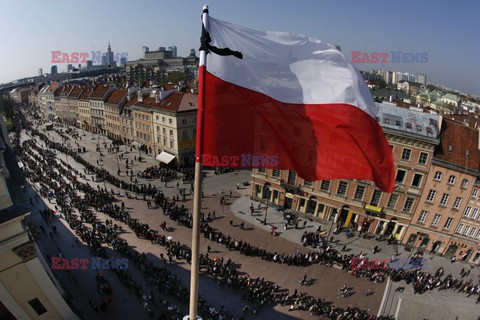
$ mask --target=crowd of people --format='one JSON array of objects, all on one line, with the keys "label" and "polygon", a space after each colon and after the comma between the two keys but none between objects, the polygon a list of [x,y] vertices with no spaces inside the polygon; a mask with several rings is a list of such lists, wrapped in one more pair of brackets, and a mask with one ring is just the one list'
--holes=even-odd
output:
[{"label": "crowd of people", "polygon": [[[163,294],[171,294],[182,304],[188,291],[174,274],[164,267],[158,267],[143,254],[138,253],[119,237],[122,227],[111,220],[102,221],[96,216],[95,211],[103,212],[114,220],[125,224],[134,231],[137,236],[147,239],[166,248],[168,260],[185,259],[189,262],[191,258],[191,252],[188,246],[170,240],[139,221],[131,217],[123,205],[116,205],[114,195],[101,187],[94,188],[84,181],[85,175],[58,158],[53,150],[57,150],[70,156],[87,169],[116,187],[151,197],[156,206],[161,208],[164,214],[179,224],[192,228],[193,215],[182,205],[170,200],[157,188],[151,185],[138,187],[136,184],[124,182],[104,170],[88,163],[81,155],[60,143],[54,142],[19,115],[15,120],[19,122],[13,140],[17,154],[21,157],[25,165],[24,171],[27,178],[38,187],[39,193],[45,198],[55,198],[60,212],[78,236],[99,256],[106,255],[101,244],[111,244],[114,249],[134,262],[145,275]],[[259,257],[269,262],[300,266],[315,264],[323,264],[328,266],[339,265],[358,277],[364,277],[379,283],[389,276],[395,281],[404,280],[408,283],[412,283],[414,290],[419,293],[436,288],[443,289],[454,289],[470,295],[480,293],[480,287],[471,279],[467,281],[439,273],[432,275],[419,269],[412,270],[384,269],[352,269],[352,259],[356,257],[364,258],[361,254],[356,256],[344,254],[330,247],[317,230],[317,234],[306,234],[302,242],[308,246],[315,242],[319,244],[318,250],[305,253],[298,251],[291,254],[270,252],[241,240],[236,240],[210,226],[211,217],[202,215],[201,224],[201,231],[204,237],[222,244],[230,250],[236,250],[245,255]],[[246,275],[240,277],[232,260],[210,259],[208,253],[200,257],[202,267],[222,285],[228,285],[241,291],[244,298],[252,304],[243,311],[256,313],[258,308],[267,304],[276,304],[289,305],[291,310],[304,310],[316,315],[331,319],[387,319],[387,317],[376,317],[356,308],[335,308],[330,302],[295,292],[291,294],[265,279],[253,279]],[[121,279],[145,300],[147,313],[151,313],[148,294],[134,284],[132,279],[125,270],[115,270]],[[199,314],[213,317],[231,315],[224,307],[216,308],[201,299]],[[20,128],[26,128],[34,138],[20,143]],[[162,302],[168,313],[180,312],[178,306]],[[162,178],[162,169],[152,167],[146,170],[151,176],[159,174]],[[163,179],[168,179],[172,177],[168,171],[163,171]],[[36,136],[45,144],[46,148],[41,146]],[[45,219],[51,219],[50,214],[44,213]]]}]

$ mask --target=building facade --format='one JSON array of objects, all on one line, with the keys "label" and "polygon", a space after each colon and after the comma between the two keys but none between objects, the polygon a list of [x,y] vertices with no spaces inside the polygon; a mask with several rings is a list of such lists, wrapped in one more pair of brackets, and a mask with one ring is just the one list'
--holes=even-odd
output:
[{"label": "building facade", "polygon": [[114,89],[108,99],[105,103],[105,128],[107,132],[108,137],[115,140],[122,140],[122,123],[120,118],[123,108],[127,101],[127,97],[128,89]]},{"label": "building facade", "polygon": [[254,169],[252,175],[253,180],[252,197],[258,199],[262,199],[314,218],[329,220],[346,227],[353,227],[358,230],[401,240],[404,236],[416,209],[430,168],[435,146],[439,143],[440,121],[439,116],[401,108],[387,104],[379,104],[380,109],[377,120],[382,127],[392,148],[396,169],[396,180],[395,191],[391,194],[381,192],[371,182],[358,180],[327,180],[311,182],[299,178],[294,171],[268,169]]},{"label": "building facade", "polygon": [[[430,172],[417,210],[412,220],[412,224],[404,241],[408,245],[435,253],[458,257],[467,260],[473,258],[473,254],[477,249],[475,237],[477,225],[476,221],[478,213],[475,209],[475,194],[477,179],[479,175],[479,169],[480,159],[478,130],[464,123],[444,118],[442,128],[441,143],[436,149]],[[469,234],[474,230],[473,237]]]}]

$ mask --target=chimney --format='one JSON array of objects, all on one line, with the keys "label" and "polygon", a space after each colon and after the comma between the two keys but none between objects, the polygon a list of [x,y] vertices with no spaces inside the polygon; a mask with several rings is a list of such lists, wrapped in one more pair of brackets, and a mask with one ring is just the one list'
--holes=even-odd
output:
[{"label": "chimney", "polygon": [[138,92],[138,100],[139,102],[143,102],[143,94],[141,89],[139,89]]}]

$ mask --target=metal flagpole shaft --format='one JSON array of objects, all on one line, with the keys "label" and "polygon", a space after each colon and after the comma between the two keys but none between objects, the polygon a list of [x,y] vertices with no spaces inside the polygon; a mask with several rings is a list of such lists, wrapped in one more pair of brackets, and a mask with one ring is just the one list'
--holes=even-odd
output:
[{"label": "metal flagpole shaft", "polygon": [[[206,52],[201,49],[200,54],[199,87],[197,118],[196,154],[195,159],[195,176],[194,187],[193,210],[192,241],[191,278],[190,285],[190,293],[189,316],[184,317],[184,320],[190,319],[191,320],[196,320],[200,318],[197,315],[198,300],[199,262],[200,223],[200,219],[202,188],[202,166],[201,162],[203,131],[203,116],[205,96],[205,78],[206,56]],[[208,27],[208,5],[203,6],[202,22],[206,29]]]}]

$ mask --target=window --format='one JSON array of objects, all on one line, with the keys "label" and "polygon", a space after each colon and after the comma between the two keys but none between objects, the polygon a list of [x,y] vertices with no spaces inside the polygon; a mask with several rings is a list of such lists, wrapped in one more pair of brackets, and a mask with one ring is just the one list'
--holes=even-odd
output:
[{"label": "window", "polygon": [[427,163],[428,155],[427,153],[423,152],[420,153],[420,154],[418,163],[424,165]]},{"label": "window", "polygon": [[470,216],[471,210],[472,210],[471,206],[467,206],[463,216],[469,218]]},{"label": "window", "polygon": [[411,150],[406,148],[404,148],[402,154],[401,160],[408,161],[410,160],[411,152]]},{"label": "window", "polygon": [[297,175],[295,171],[290,170],[288,174],[288,184],[293,185],[297,184],[296,183],[296,181]]},{"label": "window", "polygon": [[343,181],[342,180],[339,184],[337,192],[338,197],[339,196],[345,196],[347,191],[348,183]]},{"label": "window", "polygon": [[320,190],[325,191],[327,191],[328,193],[330,186],[330,180],[323,180],[321,183],[321,185]]},{"label": "window", "polygon": [[172,124],[172,119],[171,118],[167,119],[169,120],[169,124]]},{"label": "window", "polygon": [[409,198],[406,199],[403,209],[403,212],[410,213],[412,207],[414,202],[414,199],[409,197]]},{"label": "window", "polygon": [[266,169],[264,168],[258,168],[258,172],[261,174],[265,175],[266,173]]},{"label": "window", "polygon": [[447,220],[444,226],[445,227],[443,228],[448,230],[450,227],[452,223],[453,219],[454,218],[449,217],[448,219],[447,217]]},{"label": "window", "polygon": [[166,134],[166,128],[163,128],[162,131],[165,136]]},{"label": "window", "polygon": [[308,181],[304,181],[304,186],[307,187],[311,188],[313,183],[314,182]]},{"label": "window", "polygon": [[187,119],[182,119],[182,124],[185,125],[187,124]]},{"label": "window", "polygon": [[370,204],[374,206],[378,206],[379,204],[382,193],[380,190],[375,190],[372,196],[372,198]]},{"label": "window", "polygon": [[423,177],[423,175],[421,174],[416,173],[414,176],[413,180],[412,181],[412,186],[415,187],[419,188]]},{"label": "window", "polygon": [[455,185],[454,184],[456,180],[456,177],[453,175],[452,174],[449,178],[447,183],[451,185]]},{"label": "window", "polygon": [[456,231],[454,232],[459,233],[461,233],[462,229],[463,231],[464,225],[465,224],[459,224],[457,227]]},{"label": "window", "polygon": [[445,193],[444,193],[440,202],[440,205],[446,206],[448,202],[449,198],[449,195]]},{"label": "window", "polygon": [[173,143],[174,145],[173,141],[170,141],[170,148],[174,149],[172,148],[174,148]]},{"label": "window", "polygon": [[474,189],[472,193],[472,197],[475,198],[477,198],[478,194],[478,189]]},{"label": "window", "polygon": [[462,199],[461,197],[456,197],[455,202],[454,200],[453,208],[455,209],[459,209]]},{"label": "window", "polygon": [[463,234],[466,235],[467,235],[467,234],[469,231],[471,227],[467,225],[467,227],[466,225],[464,231],[463,229]]},{"label": "window", "polygon": [[425,223],[427,216],[428,216],[428,212],[424,210],[423,209],[418,220],[419,223]]},{"label": "window", "polygon": [[365,188],[364,186],[357,186],[354,197],[354,200],[358,200],[359,201],[363,200],[363,199]]},{"label": "window", "polygon": [[480,238],[480,229],[479,229],[476,236],[478,238]]},{"label": "window", "polygon": [[396,179],[396,183],[404,184],[403,183],[405,178],[406,172],[407,171],[399,169],[397,172]]},{"label": "window", "polygon": [[473,219],[477,219],[477,216],[480,220],[480,216],[478,216],[479,210],[480,209],[476,208],[473,210],[473,213],[471,217]]},{"label": "window", "polygon": [[436,191],[434,190],[430,190],[426,200],[428,202],[433,203],[436,193]]},{"label": "window", "polygon": [[435,214],[435,215],[432,221],[432,226],[435,226],[435,228],[438,224],[441,218],[441,214]]},{"label": "window", "polygon": [[441,181],[443,174],[439,171],[437,171],[434,176],[434,180],[439,181]]},{"label": "window", "polygon": [[165,117],[162,116],[162,122],[165,122]]},{"label": "window", "polygon": [[28,302],[31,307],[33,308],[38,315],[41,315],[47,312],[47,310],[43,305],[38,298],[34,298],[36,299],[33,299]]},{"label": "window", "polygon": [[188,138],[188,134],[187,130],[183,130],[182,133],[182,137],[184,138]]},{"label": "window", "polygon": [[272,177],[277,178],[281,177],[280,176],[280,170],[278,169],[274,169],[272,173]]},{"label": "window", "polygon": [[461,184],[461,188],[466,189],[468,185],[468,181],[467,179],[463,179]]},{"label": "window", "polygon": [[169,130],[169,135],[172,136],[173,136],[173,130]]},{"label": "window", "polygon": [[159,118],[159,115],[156,115],[156,119],[158,122]]},{"label": "window", "polygon": [[391,194],[387,206],[389,208],[395,209],[398,199],[398,194]]},{"label": "window", "polygon": [[473,227],[472,228],[469,234],[468,235],[468,236],[473,237],[475,234],[477,230],[477,228]]}]

